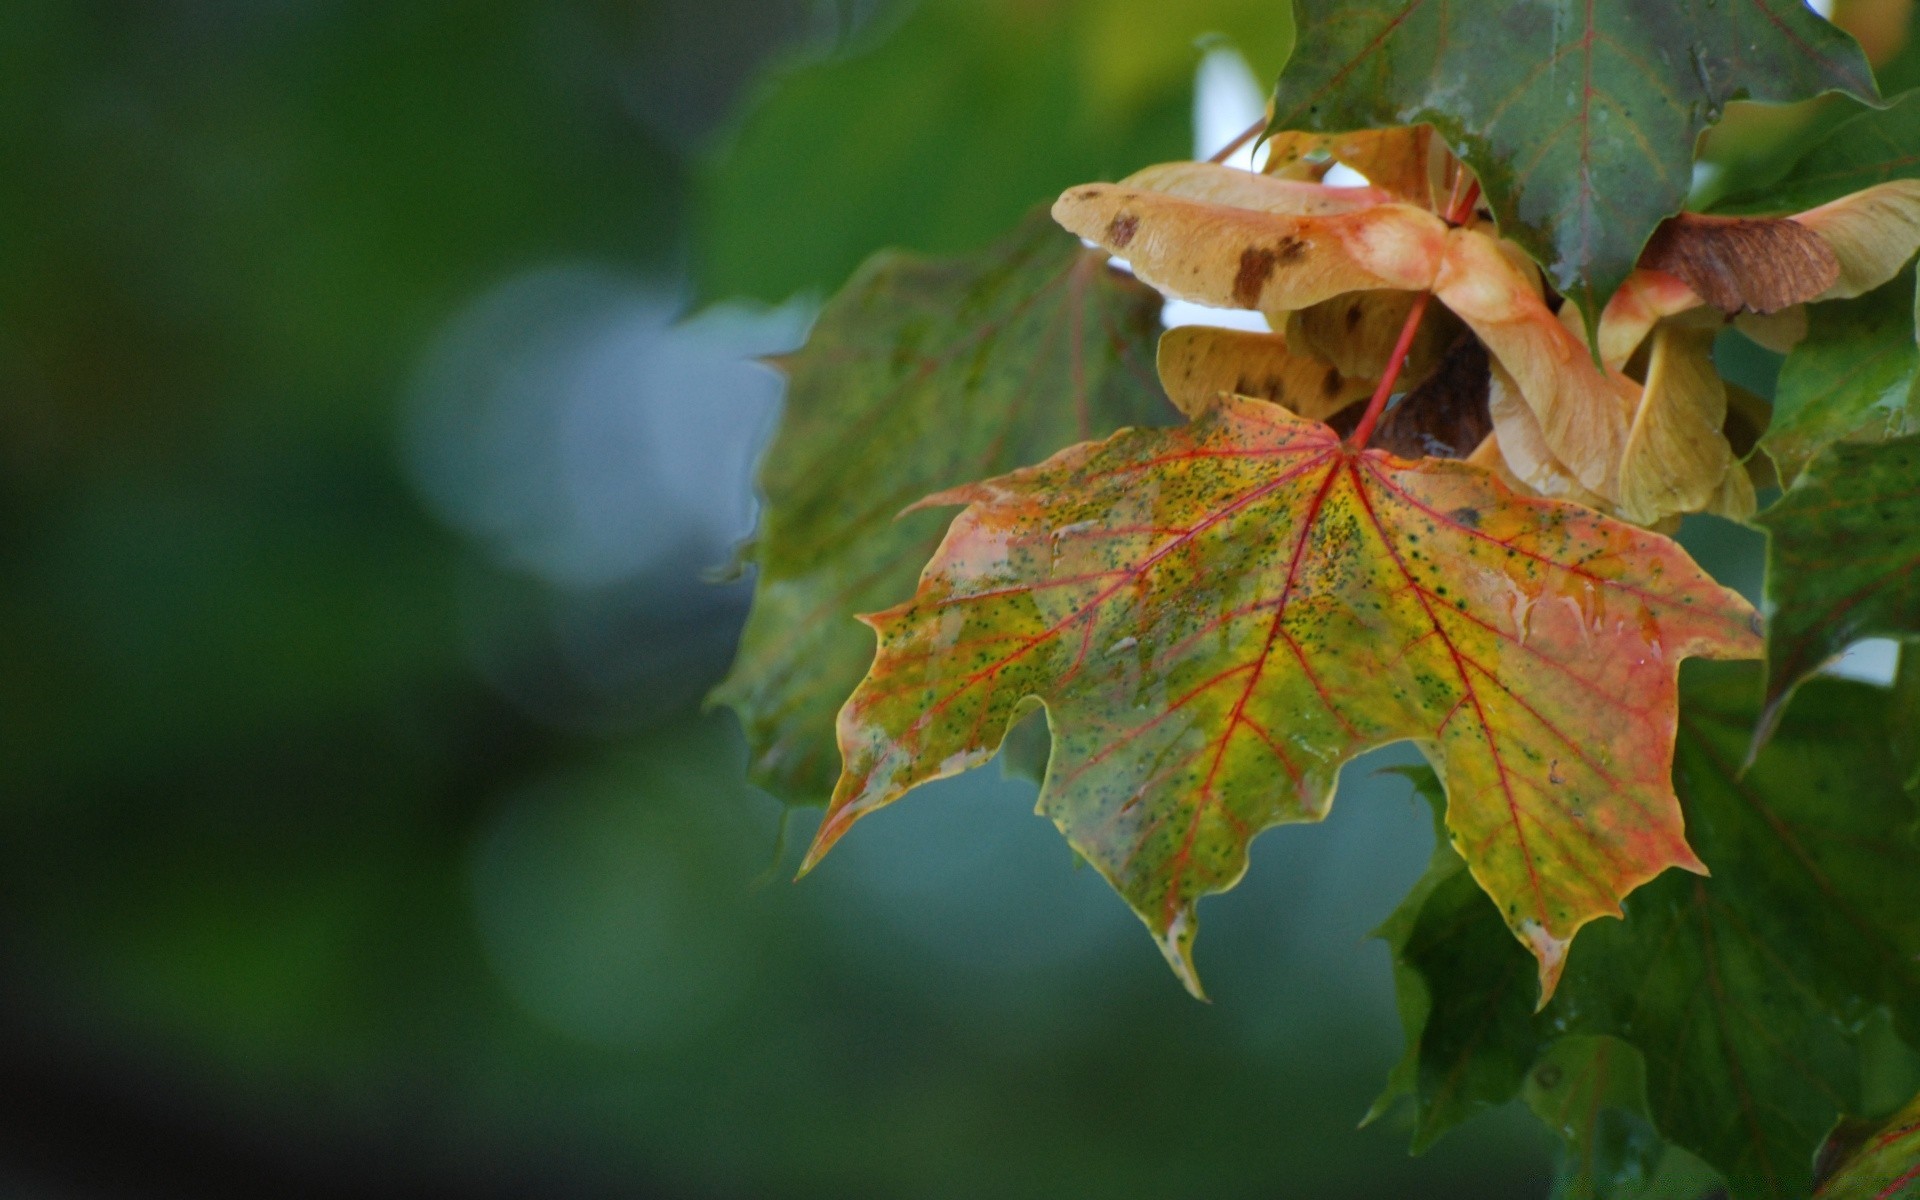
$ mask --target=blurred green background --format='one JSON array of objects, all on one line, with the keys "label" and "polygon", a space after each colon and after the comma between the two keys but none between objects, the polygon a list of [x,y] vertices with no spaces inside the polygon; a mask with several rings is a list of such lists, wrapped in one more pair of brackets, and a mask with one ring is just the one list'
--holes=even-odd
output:
[{"label": "blurred green background", "polygon": [[[752,522],[750,464],[778,409],[778,380],[750,358],[797,345],[816,301],[877,245],[966,250],[1067,184],[1194,152],[1196,69],[1224,36],[1269,80],[1291,40],[1272,0],[400,0],[7,0],[0,27],[0,1055],[0,1193],[11,1196],[1540,1197],[1547,1183],[1546,1135],[1512,1112],[1487,1116],[1416,1161],[1400,1128],[1355,1126],[1400,1048],[1385,950],[1365,937],[1425,865],[1430,823],[1402,780],[1351,767],[1331,821],[1262,840],[1247,884],[1208,905],[1199,954],[1215,1003],[1188,1000],[1130,914],[1032,812],[1032,788],[986,771],[930,789],[862,828],[806,883],[785,883],[810,823],[747,787],[733,718],[699,711],[744,616],[745,584],[715,581]],[[1752,544],[1720,532],[1710,562],[1751,587]]]}]

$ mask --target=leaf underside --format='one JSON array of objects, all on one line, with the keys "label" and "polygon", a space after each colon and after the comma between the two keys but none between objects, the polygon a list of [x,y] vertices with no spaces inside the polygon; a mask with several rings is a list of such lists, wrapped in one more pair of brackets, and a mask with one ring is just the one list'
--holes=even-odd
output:
[{"label": "leaf underside", "polygon": [[1477,172],[1504,234],[1527,248],[1591,322],[1627,273],[1656,224],[1682,207],[1689,188],[1695,140],[1730,100],[1794,101],[1832,90],[1870,101],[1878,97],[1870,68],[1854,40],[1813,13],[1802,0],[1537,0],[1495,5],[1480,0],[1297,0],[1298,46],[1276,94],[1272,128],[1339,131],[1425,122],[1433,125]]},{"label": "leaf underside", "polygon": [[1439,876],[1388,921],[1398,974],[1416,985],[1401,1001],[1420,1028],[1395,1079],[1415,1101],[1427,1141],[1480,1107],[1506,1101],[1522,1087],[1525,1069],[1565,1035],[1618,1037],[1643,1054],[1648,1107],[1661,1136],[1699,1155],[1725,1175],[1735,1200],[1807,1196],[1814,1154],[1839,1114],[1856,1110],[1860,1100],[1860,1020],[1874,1005],[1886,1005],[1907,1042],[1920,1044],[1920,911],[1911,900],[1920,861],[1911,806],[1887,737],[1885,692],[1849,682],[1816,680],[1747,774],[1739,769],[1754,713],[1755,671],[1746,667],[1700,665],[1688,669],[1673,771],[1691,839],[1715,873],[1708,880],[1668,874],[1626,900],[1627,920],[1603,923],[1580,939],[1553,1002],[1537,1015],[1507,997],[1527,961],[1501,938],[1498,914],[1485,899],[1459,887],[1460,863],[1435,865]]},{"label": "leaf underside", "polygon": [[1518,937],[1534,951],[1548,993],[1575,931],[1671,864],[1695,868],[1668,780],[1678,662],[1689,655],[1757,656],[1752,609],[1703,574],[1671,541],[1570,505],[1519,499],[1483,471],[1455,461],[1403,461],[1377,450],[1352,451],[1327,428],[1260,401],[1225,396],[1181,429],[1124,432],[999,479],[953,490],[932,502],[964,504],[912,601],[871,618],[882,642],[872,669],[839,717],[845,771],[808,861],[813,863],[853,822],[918,784],[985,762],[1031,697],[1046,704],[1054,746],[1039,806],[1133,906],[1191,988],[1195,903],[1230,886],[1245,871],[1249,841],[1265,827],[1324,816],[1340,764],[1370,747],[1414,738],[1447,779],[1450,834]]},{"label": "leaf underside", "polygon": [[785,365],[789,380],[783,425],[760,470],[765,515],[751,553],[759,568],[754,602],[734,667],[713,698],[735,708],[747,733],[754,781],[790,804],[824,804],[839,770],[833,718],[872,660],[873,636],[853,618],[909,597],[946,524],[937,514],[900,512],[933,491],[1037,461],[1061,447],[1129,425],[1152,425],[1175,418],[1152,373],[1161,299],[1056,228],[1043,212],[1035,212],[1008,239],[973,259],[932,261],[889,252],[875,257],[824,309],[806,346]]}]

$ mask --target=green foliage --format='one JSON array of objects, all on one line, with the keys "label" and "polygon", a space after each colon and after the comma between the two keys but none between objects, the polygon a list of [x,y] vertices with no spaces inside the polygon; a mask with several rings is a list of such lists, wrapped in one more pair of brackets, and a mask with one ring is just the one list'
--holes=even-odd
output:
[{"label": "green foliage", "polygon": [[1648,1118],[1644,1061],[1638,1049],[1614,1037],[1573,1035],[1554,1041],[1533,1066],[1521,1091],[1527,1106],[1565,1142],[1556,1177],[1552,1200],[1604,1200],[1645,1193],[1646,1186],[1654,1182],[1666,1149]]},{"label": "green foliage", "polygon": [[1788,213],[1804,211],[1882,182],[1920,177],[1920,91],[1897,94],[1883,108],[1854,113],[1804,149],[1782,176],[1760,189],[1731,197],[1715,205],[1715,211],[1731,213]]},{"label": "green foliage", "polygon": [[1752,669],[1699,667],[1687,683],[1674,772],[1693,840],[1715,872],[1709,880],[1668,875],[1627,900],[1625,920],[1593,929],[1575,949],[1555,1001],[1535,1016],[1506,999],[1525,959],[1507,947],[1504,972],[1466,954],[1472,945],[1496,946],[1498,914],[1481,896],[1433,891],[1415,917],[1397,916],[1406,935],[1396,957],[1424,986],[1402,1002],[1429,1014],[1411,1050],[1423,1079],[1462,1081],[1456,1094],[1438,1086],[1414,1092],[1424,1121],[1450,1125],[1473,1103],[1498,1103],[1518,1091],[1524,1070],[1566,1034],[1608,1035],[1629,1043],[1643,1055],[1651,1116],[1659,1132],[1723,1172],[1735,1198],[1804,1196],[1810,1188],[1813,1156],[1836,1117],[1861,1107],[1859,1023],[1875,1005],[1887,1005],[1909,1041],[1920,1032],[1920,918],[1909,884],[1920,870],[1912,810],[1886,736],[1884,695],[1860,684],[1810,683],[1748,774],[1738,768],[1755,715]]},{"label": "green foliage", "polygon": [[1920,632],[1920,524],[1920,438],[1910,437],[1879,444],[1833,446],[1820,455],[1778,503],[1756,518],[1769,533],[1767,593],[1773,608],[1768,655],[1767,704],[1776,714],[1802,680],[1857,639],[1873,636],[1902,637]]},{"label": "green foliage", "polygon": [[974,249],[995,239],[1033,205],[1084,179],[1117,176],[1142,163],[1184,155],[1191,146],[1191,83],[1204,35],[1221,34],[1245,53],[1263,76],[1279,70],[1293,42],[1286,4],[1271,0],[1077,0],[1039,5],[1025,0],[926,0],[883,40],[823,60],[802,62],[779,78],[747,115],[729,150],[706,174],[698,214],[702,285],[713,295],[738,293],[776,300],[798,290],[836,288],[876,246],[893,245],[938,255]]},{"label": "green foliage", "polygon": [[1806,338],[1787,355],[1778,379],[1773,420],[1759,443],[1789,481],[1824,447],[1848,438],[1885,439],[1920,431],[1920,399],[1915,393],[1920,364],[1920,346],[1916,345],[1915,275],[1911,266],[1893,281],[1863,296],[1813,306]]},{"label": "green foliage", "polygon": [[1276,92],[1273,127],[1334,130],[1432,122],[1477,171],[1503,231],[1544,264],[1561,292],[1578,300],[1589,324],[1630,270],[1657,222],[1683,207],[1696,138],[1735,99],[1791,101],[1835,89],[1865,100],[1878,96],[1871,71],[1855,42],[1795,0],[1683,0],[1654,5],[1566,0],[1495,4],[1468,0],[1298,0],[1299,50]]}]

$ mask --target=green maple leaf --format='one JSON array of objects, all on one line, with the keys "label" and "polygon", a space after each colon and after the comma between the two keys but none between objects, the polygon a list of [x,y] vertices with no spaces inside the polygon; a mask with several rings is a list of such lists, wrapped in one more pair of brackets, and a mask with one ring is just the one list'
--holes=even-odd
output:
[{"label": "green maple leaf", "polygon": [[1766,187],[1731,196],[1713,205],[1715,212],[1730,214],[1785,213],[1805,211],[1877,184],[1900,179],[1920,178],[1920,90],[1892,97],[1883,108],[1859,112],[1840,122],[1796,159],[1780,179]]},{"label": "green maple leaf", "polygon": [[1807,337],[1786,356],[1776,387],[1773,418],[1759,444],[1790,482],[1822,448],[1843,440],[1880,440],[1920,432],[1920,396],[1915,395],[1920,376],[1920,343],[1916,342],[1915,273],[1910,267],[1893,281],[1867,295],[1810,306]]},{"label": "green maple leaf", "polygon": [[929,503],[965,503],[911,601],[868,619],[881,635],[873,666],[839,717],[844,772],[807,862],[810,867],[857,820],[921,784],[985,762],[1036,699],[1046,707],[1054,745],[1039,806],[1138,912],[1183,980],[1197,991],[1191,960],[1197,900],[1237,882],[1260,829],[1325,816],[1340,764],[1370,747],[1414,738],[1446,775],[1449,831],[1513,932],[1538,958],[1541,993],[1550,993],[1573,934],[1667,866],[1699,867],[1681,834],[1668,774],[1678,662],[1689,655],[1753,657],[1759,650],[1751,608],[1702,573],[1672,541],[1575,506],[1520,498],[1476,466],[1352,449],[1327,427],[1261,401],[1221,395],[1178,429],[1123,432],[1016,473],[934,497]]},{"label": "green maple leaf", "polygon": [[1886,693],[1864,685],[1818,680],[1744,777],[1739,768],[1754,713],[1752,669],[1700,666],[1687,679],[1673,772],[1692,840],[1714,873],[1708,880],[1669,874],[1626,900],[1626,921],[1601,923],[1578,943],[1553,1003],[1536,1015],[1507,999],[1526,959],[1508,948],[1505,965],[1488,961],[1500,941],[1499,914],[1481,898],[1443,882],[1390,921],[1397,963],[1421,985],[1402,1005],[1419,1026],[1397,1079],[1415,1100],[1428,1139],[1477,1107],[1501,1102],[1519,1093],[1530,1065],[1567,1034],[1612,1036],[1632,1044],[1644,1059],[1649,1110],[1660,1134],[1723,1172],[1736,1199],[1804,1197],[1811,1188],[1812,1158],[1837,1116],[1860,1105],[1859,1022],[1875,1005],[1886,1005],[1909,1043],[1920,1043],[1920,908],[1913,905],[1912,880],[1920,877],[1920,843],[1885,724]]},{"label": "green maple leaf", "polygon": [[750,554],[759,567],[754,602],[734,667],[713,698],[736,709],[748,735],[753,781],[792,804],[823,803],[839,770],[833,718],[872,658],[873,636],[853,619],[909,596],[946,523],[935,514],[900,512],[932,491],[1039,460],[1067,443],[1173,418],[1152,372],[1161,298],[1083,248],[1038,211],[999,244],[973,258],[935,261],[889,252],[874,257],[823,310],[806,346],[786,363],[789,382],[783,424],[759,471],[766,508]]},{"label": "green maple leaf", "polygon": [[1593,323],[1660,220],[1680,210],[1689,191],[1696,138],[1732,99],[1789,101],[1837,90],[1867,101],[1878,99],[1872,72],[1856,42],[1797,0],[1535,0],[1498,4],[1475,0],[1296,0],[1297,47],[1277,90],[1272,129],[1340,130],[1431,122],[1479,175],[1504,234],[1525,246]]},{"label": "green maple leaf", "polygon": [[1564,1141],[1551,1200],[1609,1200],[1645,1186],[1655,1178],[1667,1149],[1648,1118],[1644,1060],[1633,1046],[1613,1037],[1579,1034],[1554,1041],[1530,1069],[1521,1093],[1529,1108]]},{"label": "green maple leaf", "polygon": [[1860,637],[1920,634],[1920,436],[1874,445],[1835,444],[1819,456],[1779,501],[1755,519],[1768,533],[1766,592],[1773,610],[1769,627],[1765,719],[1773,722],[1800,682]]},{"label": "green maple leaf", "polygon": [[[1886,285],[1856,298],[1816,304],[1810,308],[1807,337],[1786,357],[1776,389],[1774,418],[1760,443],[1789,480],[1824,446],[1843,439],[1882,439],[1920,431],[1920,398],[1914,394],[1920,378],[1920,344],[1916,340],[1915,276],[1911,268]],[[1904,93],[1882,110],[1860,113],[1841,123],[1795,163],[1778,185],[1728,200],[1716,207],[1726,213],[1801,212],[1889,181],[1920,178],[1920,93]]]}]

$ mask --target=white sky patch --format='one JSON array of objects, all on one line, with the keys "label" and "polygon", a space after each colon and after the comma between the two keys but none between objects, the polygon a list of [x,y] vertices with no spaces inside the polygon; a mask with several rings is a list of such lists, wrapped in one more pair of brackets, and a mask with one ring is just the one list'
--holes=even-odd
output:
[{"label": "white sky patch", "polygon": [[1890,685],[1893,681],[1899,658],[1899,644],[1896,640],[1884,638],[1871,638],[1856,642],[1823,669],[1825,674],[1875,684]]},{"label": "white sky patch", "polygon": [[1163,308],[1162,323],[1167,328],[1198,325],[1247,330],[1258,332],[1271,332],[1270,327],[1265,317],[1257,311],[1215,308],[1181,300],[1168,300]]},{"label": "white sky patch", "polygon": [[[1245,58],[1236,50],[1224,46],[1211,49],[1203,58],[1196,72],[1193,118],[1195,159],[1207,159],[1264,117],[1265,93]],[[1258,312],[1216,308],[1180,300],[1169,300],[1163,308],[1162,322],[1168,328],[1197,325],[1270,332],[1266,319]],[[1266,148],[1251,141],[1225,160],[1226,165],[1254,171],[1264,164]]]},{"label": "white sky patch", "polygon": [[[1264,117],[1266,94],[1246,60],[1237,50],[1220,46],[1207,52],[1196,71],[1194,118],[1195,159],[1206,160]],[[1266,148],[1261,145],[1256,151],[1254,138],[1225,161],[1227,165],[1255,171],[1264,163]]]},{"label": "white sky patch", "polygon": [[1808,6],[1815,12],[1825,18],[1832,19],[1833,0],[1807,0]]}]

